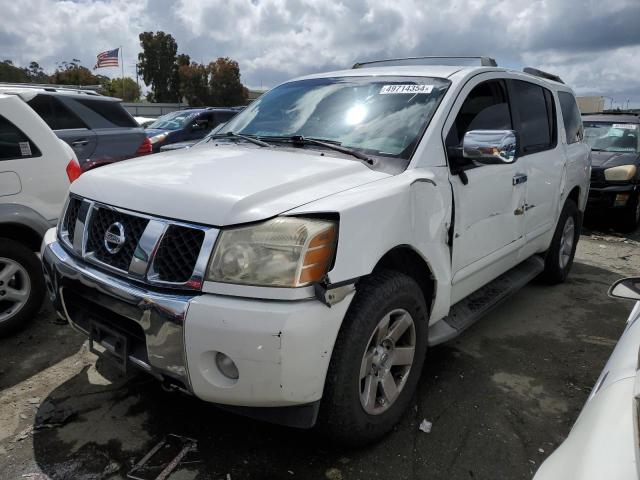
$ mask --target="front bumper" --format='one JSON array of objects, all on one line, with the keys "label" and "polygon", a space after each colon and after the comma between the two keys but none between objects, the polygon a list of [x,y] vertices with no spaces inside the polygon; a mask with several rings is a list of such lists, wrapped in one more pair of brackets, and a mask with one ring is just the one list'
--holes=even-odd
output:
[{"label": "front bumper", "polygon": [[[106,322],[112,327],[126,331],[132,337],[129,361],[159,378],[183,389],[206,401],[237,407],[285,407],[315,403],[321,398],[326,374],[334,343],[353,293],[329,308],[316,299],[297,301],[262,300],[198,293],[185,294],[152,289],[104,272],[69,255],[57,240],[55,228],[46,233],[42,249],[43,264],[50,295],[57,311],[79,330],[87,334],[89,321]],[[216,352],[221,352],[233,359],[238,369],[239,377],[235,383],[223,377],[215,362]]]},{"label": "front bumper", "polygon": [[[604,210],[612,208],[626,208],[628,204],[640,188],[639,185],[628,183],[630,184],[606,185],[606,186],[599,184],[590,186],[587,207],[592,210]],[[616,201],[619,195],[628,197],[624,202]]]}]

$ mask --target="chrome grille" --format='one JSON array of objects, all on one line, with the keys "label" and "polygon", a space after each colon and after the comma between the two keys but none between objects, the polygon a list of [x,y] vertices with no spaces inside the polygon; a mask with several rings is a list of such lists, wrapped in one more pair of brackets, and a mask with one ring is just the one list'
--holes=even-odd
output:
[{"label": "chrome grille", "polygon": [[[87,252],[93,253],[98,260],[120,270],[127,272],[135,250],[149,221],[148,219],[132,215],[128,215],[116,210],[104,208],[95,207],[92,212],[87,239]],[[108,228],[117,222],[124,226],[125,242],[118,252],[112,254],[106,249],[104,239]]]},{"label": "chrome grille", "polygon": [[[89,200],[71,196],[64,215],[59,237],[63,245],[74,254],[95,265],[138,281],[170,288],[199,289],[202,285],[209,257],[217,237],[218,229],[200,225],[169,220],[111,206]],[[123,240],[118,250],[111,253],[105,244],[106,233],[116,224],[120,224],[124,233]]]},{"label": "chrome grille", "polygon": [[155,259],[155,269],[159,279],[170,282],[185,282],[189,279],[194,268],[201,248],[204,237],[203,231],[176,225],[170,225],[167,230],[160,243]]}]

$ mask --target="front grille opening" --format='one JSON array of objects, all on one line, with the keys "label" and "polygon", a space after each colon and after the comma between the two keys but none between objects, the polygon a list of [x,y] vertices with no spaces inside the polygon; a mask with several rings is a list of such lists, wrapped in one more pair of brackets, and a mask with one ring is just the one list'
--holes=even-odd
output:
[{"label": "front grille opening", "polygon": [[[100,261],[115,268],[127,272],[135,250],[142,235],[148,223],[148,219],[130,215],[117,211],[98,207],[93,210],[91,217],[87,243],[87,250],[94,253],[95,257]],[[106,231],[117,222],[121,223],[124,229],[124,235],[125,241],[121,248],[116,252],[112,253],[107,250],[104,240]]]},{"label": "front grille opening", "polygon": [[64,304],[67,312],[72,322],[87,332],[89,332],[91,322],[103,324],[127,337],[129,346],[129,355],[149,364],[144,330],[140,324],[124,316],[118,314],[84,297],[76,292],[78,289],[66,288],[63,291]]},{"label": "front grille opening", "polygon": [[202,245],[204,238],[204,232],[201,230],[175,225],[170,225],[161,241],[156,254],[154,266],[159,280],[169,282],[182,283],[188,281],[192,276]]},{"label": "front grille opening", "polygon": [[76,223],[81,205],[81,201],[79,199],[71,197],[68,205],[65,217],[64,223],[64,227],[67,232],[69,241],[73,246]]}]

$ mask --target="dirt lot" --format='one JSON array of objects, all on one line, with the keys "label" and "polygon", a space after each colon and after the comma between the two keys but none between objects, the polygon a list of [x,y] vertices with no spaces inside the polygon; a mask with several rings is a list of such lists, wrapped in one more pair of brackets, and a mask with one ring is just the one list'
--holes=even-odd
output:
[{"label": "dirt lot", "polygon": [[[0,342],[0,479],[124,479],[130,467],[167,434],[173,433],[197,439],[199,449],[186,457],[169,479],[331,479],[475,479],[529,478],[567,434],[623,328],[632,303],[606,298],[607,287],[618,277],[640,273],[640,234],[623,237],[586,231],[582,238],[570,279],[558,288],[532,283],[452,343],[431,349],[414,405],[394,432],[376,445],[358,450],[340,450],[310,431],[298,431],[265,424],[229,414],[187,396],[164,392],[155,381],[140,375],[122,378],[106,363],[89,353],[82,337],[59,323],[48,306],[28,330]],[[423,434],[417,427],[424,418],[433,423],[432,432]]]}]

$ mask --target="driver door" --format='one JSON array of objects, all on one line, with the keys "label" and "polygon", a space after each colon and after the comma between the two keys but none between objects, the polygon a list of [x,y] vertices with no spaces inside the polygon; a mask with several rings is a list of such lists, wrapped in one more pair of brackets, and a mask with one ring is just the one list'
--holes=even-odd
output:
[{"label": "driver door", "polygon": [[513,130],[513,124],[507,88],[504,80],[494,79],[469,84],[462,90],[462,103],[452,110],[454,118],[449,127],[445,142],[450,166],[455,209],[452,251],[452,301],[456,302],[515,265],[518,251],[524,240],[524,207],[527,184],[526,172],[520,161],[509,164],[484,165],[462,158],[462,144],[465,133],[474,130]]}]

